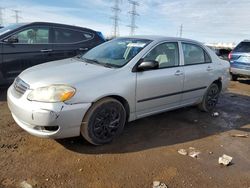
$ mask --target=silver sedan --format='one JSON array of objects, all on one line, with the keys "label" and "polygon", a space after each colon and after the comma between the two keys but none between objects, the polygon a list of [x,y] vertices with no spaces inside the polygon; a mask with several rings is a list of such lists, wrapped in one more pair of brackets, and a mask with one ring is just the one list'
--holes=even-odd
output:
[{"label": "silver sedan", "polygon": [[47,138],[59,138],[72,137],[81,135],[92,144],[99,145],[110,142],[121,133],[126,122],[131,121],[151,115],[186,106],[197,105],[202,111],[211,111],[215,108],[220,92],[225,90],[229,82],[229,63],[218,58],[215,53],[201,43],[191,40],[180,38],[174,38],[155,36],[138,36],[136,37],[125,37],[112,40],[94,48],[85,54],[74,58],[51,62],[30,68],[21,73],[8,90],[8,105],[13,117],[17,124],[32,135]]}]

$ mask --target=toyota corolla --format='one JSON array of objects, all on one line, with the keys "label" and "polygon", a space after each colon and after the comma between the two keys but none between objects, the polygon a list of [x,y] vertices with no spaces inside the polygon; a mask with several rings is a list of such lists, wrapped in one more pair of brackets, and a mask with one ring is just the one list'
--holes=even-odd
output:
[{"label": "toyota corolla", "polygon": [[15,121],[22,128],[33,135],[46,138],[62,138],[82,135],[86,140],[95,145],[102,145],[110,142],[121,133],[126,122],[131,121],[151,115],[191,105],[197,105],[202,111],[211,111],[215,108],[221,91],[225,90],[229,82],[229,63],[218,58],[213,51],[200,43],[189,39],[154,36],[138,36],[118,38],[97,46],[85,54],[74,58],[51,62],[27,69],[18,76],[8,90],[8,105]]}]

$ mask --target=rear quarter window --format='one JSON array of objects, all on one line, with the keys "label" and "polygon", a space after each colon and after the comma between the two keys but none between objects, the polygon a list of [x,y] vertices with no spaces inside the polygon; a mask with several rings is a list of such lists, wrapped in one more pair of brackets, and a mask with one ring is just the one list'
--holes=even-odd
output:
[{"label": "rear quarter window", "polygon": [[57,43],[75,43],[89,40],[93,38],[94,34],[85,32],[83,31],[74,30],[61,28],[54,28],[54,42]]}]

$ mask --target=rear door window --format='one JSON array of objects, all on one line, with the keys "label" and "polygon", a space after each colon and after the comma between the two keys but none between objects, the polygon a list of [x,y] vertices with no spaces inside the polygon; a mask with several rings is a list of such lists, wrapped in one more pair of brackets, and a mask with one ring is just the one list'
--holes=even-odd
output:
[{"label": "rear door window", "polygon": [[182,43],[182,47],[184,56],[184,65],[191,65],[207,63],[211,63],[211,60],[209,56],[205,51],[204,49],[197,45],[189,43]]},{"label": "rear door window", "polygon": [[81,31],[71,29],[61,28],[54,28],[54,43],[75,43],[92,39],[93,37],[93,35],[94,34]]},{"label": "rear door window", "polygon": [[232,51],[237,52],[250,52],[250,42],[242,42]]}]

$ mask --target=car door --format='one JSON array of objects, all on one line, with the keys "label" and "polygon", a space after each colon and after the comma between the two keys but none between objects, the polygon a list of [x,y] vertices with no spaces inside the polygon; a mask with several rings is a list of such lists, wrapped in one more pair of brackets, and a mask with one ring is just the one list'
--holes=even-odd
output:
[{"label": "car door", "polygon": [[[52,49],[52,44],[50,44],[50,28],[45,26],[29,26],[31,27],[24,28],[20,31],[19,31],[4,39],[3,48],[3,73],[5,77],[9,79],[13,79],[20,73],[27,68],[42,63],[49,61],[50,53]],[[9,37],[10,38],[18,39],[14,42],[8,42]]]},{"label": "car door", "polygon": [[62,27],[54,27],[53,30],[54,41],[53,44],[53,58],[56,59],[63,59],[72,57],[77,55],[81,53],[84,53],[89,50],[88,42],[87,41],[91,39],[94,35],[90,33],[85,33],[84,31],[71,29]]},{"label": "car door", "polygon": [[199,99],[203,96],[207,88],[213,81],[214,76],[213,75],[214,65],[212,62],[210,57],[204,48],[203,49],[200,45],[186,42],[182,42],[182,47],[184,63],[184,74],[185,72],[184,87],[183,92],[182,103],[187,104],[196,102]]},{"label": "car door", "polygon": [[156,61],[159,63],[159,67],[157,69],[146,71],[137,72],[136,97],[136,113],[138,118],[169,109],[173,108],[179,105],[181,99],[183,86],[183,81],[184,77],[183,68],[180,64],[179,48],[177,42],[165,42],[158,45],[151,50],[143,59],[143,61]]}]

